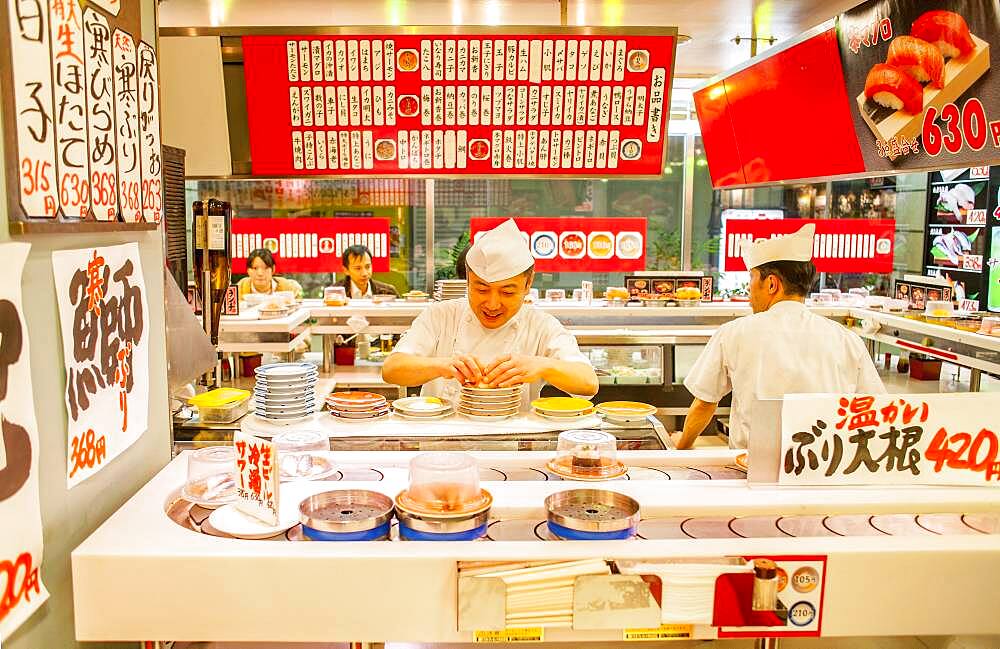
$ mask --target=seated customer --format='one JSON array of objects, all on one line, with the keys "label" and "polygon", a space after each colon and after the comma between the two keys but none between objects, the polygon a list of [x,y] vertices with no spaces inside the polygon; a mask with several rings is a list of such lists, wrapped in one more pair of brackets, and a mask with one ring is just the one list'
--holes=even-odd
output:
[{"label": "seated customer", "polygon": [[247,257],[247,277],[242,279],[238,283],[238,291],[239,299],[243,300],[248,294],[271,294],[277,291],[291,291],[297,299],[303,298],[303,289],[297,281],[286,278],[274,276],[276,264],[271,252],[267,249],[262,248],[252,251]]},{"label": "seated customer", "polygon": [[342,256],[342,261],[346,274],[341,284],[344,288],[348,298],[355,299],[371,298],[375,295],[388,295],[399,296],[397,289],[392,285],[372,279],[372,256],[370,251],[365,245],[353,245],[346,249]]}]

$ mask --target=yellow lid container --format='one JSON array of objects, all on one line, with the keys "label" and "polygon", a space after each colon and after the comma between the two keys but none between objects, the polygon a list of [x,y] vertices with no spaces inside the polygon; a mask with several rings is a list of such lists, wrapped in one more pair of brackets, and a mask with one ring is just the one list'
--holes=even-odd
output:
[{"label": "yellow lid container", "polygon": [[218,388],[195,396],[189,399],[188,403],[195,406],[207,408],[215,408],[238,402],[247,399],[251,396],[250,392],[246,390],[226,387],[227,388]]}]

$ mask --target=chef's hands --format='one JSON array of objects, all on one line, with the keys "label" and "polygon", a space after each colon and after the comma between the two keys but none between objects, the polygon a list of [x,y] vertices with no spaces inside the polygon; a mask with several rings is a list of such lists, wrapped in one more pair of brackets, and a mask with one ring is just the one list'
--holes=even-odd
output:
[{"label": "chef's hands", "polygon": [[544,357],[521,355],[505,355],[496,359],[485,368],[483,382],[492,387],[507,387],[524,383],[531,383],[541,379],[550,366],[550,360]]},{"label": "chef's hands", "polygon": [[485,374],[484,368],[484,364],[475,357],[467,354],[458,354],[449,358],[442,359],[441,370],[441,376],[444,378],[451,378],[457,380],[461,383],[478,384],[482,382]]}]

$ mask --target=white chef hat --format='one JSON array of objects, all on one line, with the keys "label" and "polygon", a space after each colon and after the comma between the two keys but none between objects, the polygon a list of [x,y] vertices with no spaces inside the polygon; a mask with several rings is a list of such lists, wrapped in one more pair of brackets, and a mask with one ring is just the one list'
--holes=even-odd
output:
[{"label": "white chef hat", "polygon": [[517,227],[513,219],[508,219],[493,229],[482,233],[478,236],[466,256],[466,267],[484,281],[490,283],[509,279],[525,271],[533,265],[534,261],[529,249],[527,240]]},{"label": "white chef hat", "polygon": [[806,262],[812,259],[815,224],[810,223],[805,225],[796,232],[791,234],[744,244],[742,250],[742,257],[748,271],[763,264],[778,261],[791,261]]}]

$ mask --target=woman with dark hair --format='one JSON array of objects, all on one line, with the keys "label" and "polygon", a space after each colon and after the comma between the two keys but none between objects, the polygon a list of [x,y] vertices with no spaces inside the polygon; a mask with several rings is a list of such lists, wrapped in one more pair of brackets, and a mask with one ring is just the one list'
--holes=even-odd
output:
[{"label": "woman with dark hair", "polygon": [[276,264],[272,254],[269,250],[262,248],[251,251],[247,259],[247,277],[242,279],[238,283],[238,289],[239,299],[243,300],[248,294],[269,294],[279,291],[291,291],[297,299],[303,298],[303,290],[300,284],[294,280],[274,276]]}]

